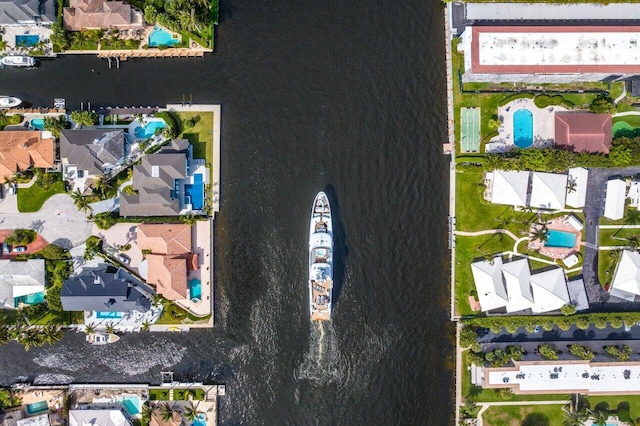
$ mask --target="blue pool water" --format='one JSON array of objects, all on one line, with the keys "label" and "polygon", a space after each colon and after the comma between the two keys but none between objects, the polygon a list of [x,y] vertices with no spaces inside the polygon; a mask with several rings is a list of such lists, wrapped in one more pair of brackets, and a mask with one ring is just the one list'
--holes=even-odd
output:
[{"label": "blue pool water", "polygon": [[192,426],[206,426],[207,422],[206,424],[205,415],[203,414],[199,414],[194,420],[192,424]]},{"label": "blue pool water", "polygon": [[533,114],[527,109],[523,108],[514,112],[513,117],[513,133],[515,145],[521,148],[529,148],[533,143]]},{"label": "blue pool water", "polygon": [[135,129],[135,134],[136,138],[141,139],[147,139],[154,136],[156,129],[160,128],[161,129],[165,127],[165,123],[162,121],[152,121],[147,123],[144,127],[140,126]]},{"label": "blue pool water", "polygon": [[49,410],[49,407],[47,401],[42,400],[44,401],[40,401],[26,405],[26,408],[27,414],[32,415],[45,412]]},{"label": "blue pool water", "polygon": [[43,292],[38,292],[33,294],[32,294],[15,298],[15,305],[16,307],[21,303],[32,305],[44,302],[45,301],[45,297]]},{"label": "blue pool water", "polygon": [[193,279],[189,281],[189,283],[190,297],[192,301],[197,301],[201,300],[202,295],[201,290],[201,281],[198,279]]},{"label": "blue pool water", "polygon": [[131,415],[136,415],[140,413],[140,401],[138,397],[136,396],[124,396],[122,402],[122,404],[127,412]]},{"label": "blue pool water", "polygon": [[15,38],[15,42],[16,46],[22,46],[27,47],[36,46],[39,42],[39,36],[37,35],[29,35],[26,34],[22,35],[16,35]]},{"label": "blue pool water", "polygon": [[122,318],[122,313],[118,312],[96,312],[96,318],[103,319],[118,319]]},{"label": "blue pool water", "polygon": [[166,31],[161,28],[156,26],[149,35],[148,40],[148,45],[151,47],[156,47],[161,45],[168,46],[172,46],[180,42],[175,37],[174,39],[172,34]]},{"label": "blue pool water", "polygon": [[35,118],[31,120],[29,126],[35,128],[33,129],[42,130],[44,129],[44,119],[40,118]]},{"label": "blue pool water", "polygon": [[201,210],[203,206],[204,193],[204,189],[203,178],[201,174],[194,174],[194,184],[185,184],[185,203],[188,204],[189,197],[193,210]]},{"label": "blue pool water", "polygon": [[555,230],[548,230],[547,237],[547,241],[543,244],[548,247],[558,247],[569,248],[574,247],[576,240],[576,235],[572,233],[563,231]]}]

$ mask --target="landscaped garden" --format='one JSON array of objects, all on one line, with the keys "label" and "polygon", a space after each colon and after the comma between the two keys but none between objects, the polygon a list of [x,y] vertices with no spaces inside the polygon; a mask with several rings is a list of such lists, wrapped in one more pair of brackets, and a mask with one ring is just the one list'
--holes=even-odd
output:
[{"label": "landscaped garden", "polygon": [[525,405],[503,406],[494,406],[490,407],[483,413],[482,417],[484,424],[494,426],[511,426],[515,424],[522,426],[547,426],[562,425],[565,418],[564,412],[562,408],[564,404],[560,403],[556,405]]},{"label": "landscaped garden", "polygon": [[60,173],[44,173],[39,176],[34,184],[27,188],[19,188],[17,192],[17,207],[20,212],[36,212],[41,209],[45,201],[53,195],[65,192],[65,184],[62,180]]},{"label": "landscaped garden", "polygon": [[188,312],[169,300],[163,298],[161,303],[163,304],[163,311],[162,315],[155,324],[161,325],[180,324],[185,324],[204,323],[209,321],[211,315],[207,315],[206,317],[197,317]]},{"label": "landscaped garden", "polygon": [[175,116],[179,119],[181,132],[178,137],[186,139],[193,145],[193,152],[194,158],[204,158],[209,167],[213,162],[213,112],[204,112],[174,112]]}]

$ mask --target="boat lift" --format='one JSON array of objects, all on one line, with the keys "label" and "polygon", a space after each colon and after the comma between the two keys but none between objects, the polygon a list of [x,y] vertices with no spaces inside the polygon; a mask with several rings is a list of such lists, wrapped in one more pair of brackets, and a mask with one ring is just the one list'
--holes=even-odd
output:
[{"label": "boat lift", "polygon": [[115,65],[115,68],[119,69],[120,64],[120,60],[119,56],[107,56],[108,64],[108,66],[111,70],[112,66],[112,58],[114,61],[113,65]]}]

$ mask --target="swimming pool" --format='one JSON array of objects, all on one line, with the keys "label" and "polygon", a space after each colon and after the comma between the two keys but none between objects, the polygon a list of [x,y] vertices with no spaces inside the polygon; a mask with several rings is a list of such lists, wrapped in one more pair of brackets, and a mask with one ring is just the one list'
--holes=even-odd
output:
[{"label": "swimming pool", "polygon": [[175,38],[172,34],[165,30],[157,26],[156,25],[149,35],[148,40],[148,44],[150,47],[167,46],[172,46],[180,42],[179,38]]},{"label": "swimming pool", "polygon": [[42,118],[35,118],[30,120],[29,126],[30,130],[31,128],[39,130],[44,130],[44,119]]},{"label": "swimming pool", "polygon": [[196,417],[192,423],[192,426],[206,426],[206,419],[205,415],[201,413]]},{"label": "swimming pool", "polygon": [[576,235],[572,233],[563,231],[555,230],[548,230],[547,235],[547,240],[544,245],[547,247],[552,247],[571,248],[575,246],[576,240]]},{"label": "swimming pool", "polygon": [[36,35],[22,34],[24,35],[16,35],[15,38],[15,42],[16,46],[23,47],[27,47],[36,46],[39,42],[39,37],[40,36]]},{"label": "swimming pool", "polygon": [[138,396],[132,395],[126,395],[122,397],[122,404],[125,409],[130,415],[134,416],[140,413],[140,400]]},{"label": "swimming pool", "polygon": [[42,400],[44,401],[40,401],[26,405],[26,410],[27,414],[32,415],[46,412],[50,409],[49,408],[47,401]]},{"label": "swimming pool", "polygon": [[185,184],[185,204],[191,204],[193,210],[201,210],[203,206],[204,192],[204,187],[202,174],[194,174],[194,184]]},{"label": "swimming pool", "polygon": [[156,129],[162,129],[165,127],[165,123],[162,121],[151,121],[146,123],[145,127],[140,126],[136,128],[134,132],[137,139],[147,139],[155,135]]},{"label": "swimming pool", "polygon": [[32,305],[44,302],[45,301],[45,297],[43,292],[38,292],[33,294],[17,297],[14,299],[16,308],[20,304],[18,303],[23,303],[28,305]]},{"label": "swimming pool", "polygon": [[190,299],[194,302],[200,301],[202,296],[201,289],[201,281],[198,279],[193,279],[189,281]]},{"label": "swimming pool", "polygon": [[118,312],[96,312],[96,318],[103,319],[118,319],[122,318],[122,313]]},{"label": "swimming pool", "polygon": [[513,117],[513,126],[514,144],[521,148],[529,148],[533,143],[533,115],[527,108],[523,108],[514,112]]}]

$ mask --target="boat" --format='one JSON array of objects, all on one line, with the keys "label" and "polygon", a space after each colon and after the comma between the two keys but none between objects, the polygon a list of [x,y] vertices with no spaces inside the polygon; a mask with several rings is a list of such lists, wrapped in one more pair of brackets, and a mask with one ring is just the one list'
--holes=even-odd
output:
[{"label": "boat", "polygon": [[331,209],[328,198],[324,192],[319,192],[315,198],[311,214],[309,244],[309,300],[311,321],[327,321],[331,320],[333,283],[333,235]]},{"label": "boat", "polygon": [[86,340],[93,345],[103,345],[117,342],[121,338],[115,334],[111,333],[107,333],[93,332],[95,333],[90,333],[86,335]]},{"label": "boat", "polygon": [[0,96],[0,108],[11,108],[19,106],[22,102],[21,99],[15,97],[7,96]]},{"label": "boat", "polygon": [[35,60],[33,57],[25,55],[9,55],[1,58],[0,63],[8,66],[23,67],[31,67],[35,66]]}]

